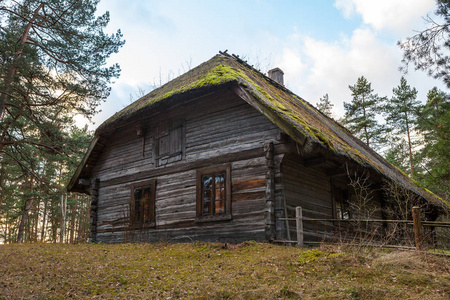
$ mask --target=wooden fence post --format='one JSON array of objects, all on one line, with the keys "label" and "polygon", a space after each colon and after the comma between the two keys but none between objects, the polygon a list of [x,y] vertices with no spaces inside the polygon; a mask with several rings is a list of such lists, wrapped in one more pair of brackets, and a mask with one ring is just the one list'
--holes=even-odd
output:
[{"label": "wooden fence post", "polygon": [[303,247],[303,224],[302,211],[302,207],[298,206],[297,208],[296,206],[296,223],[297,239],[297,243],[298,247]]},{"label": "wooden fence post", "polygon": [[423,237],[422,234],[422,227],[421,222],[420,209],[418,206],[414,206],[412,209],[413,223],[415,239],[416,248],[419,250],[423,249],[422,248]]}]

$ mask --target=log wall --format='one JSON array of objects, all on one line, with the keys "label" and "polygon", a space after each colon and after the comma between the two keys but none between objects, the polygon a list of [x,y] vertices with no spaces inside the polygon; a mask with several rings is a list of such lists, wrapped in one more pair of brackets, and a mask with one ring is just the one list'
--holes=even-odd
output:
[{"label": "log wall", "polygon": [[[171,108],[163,112],[156,112],[147,119],[138,122],[144,130],[144,137],[136,136],[136,127],[131,126],[118,130],[109,140],[90,177],[99,179],[100,184],[97,213],[97,241],[111,243],[129,241],[186,241],[197,240],[239,242],[245,240],[265,240],[265,223],[264,214],[266,199],[266,175],[267,169],[263,146],[265,141],[272,141],[276,144],[275,138],[281,131],[260,113],[233,93],[224,91]],[[196,223],[196,169],[217,165],[231,165],[232,197],[232,220],[216,222]],[[129,203],[131,195],[131,184],[156,179],[156,227],[141,229],[131,228],[129,222]],[[184,143],[185,151],[183,158],[160,167],[155,167],[154,156],[154,141],[160,126],[166,122],[174,123],[183,120],[184,128]]]},{"label": "log wall", "polygon": [[[281,167],[283,176],[284,194],[287,213],[289,218],[295,218],[295,206],[301,206],[303,210],[303,216],[306,218],[317,218],[324,219],[333,217],[330,181],[324,172],[317,168],[304,166],[299,155],[288,155],[283,160]],[[303,225],[304,233],[304,241],[319,240],[322,238],[324,233],[322,227],[305,221]],[[289,222],[290,235],[294,240],[296,236],[295,222]],[[288,237],[286,232],[282,232],[278,234],[284,238]]]},{"label": "log wall", "polygon": [[[282,180],[284,188],[283,193],[287,214],[289,218],[295,218],[295,207],[300,206],[302,207],[304,218],[321,219],[338,219],[334,211],[333,192],[336,188],[342,189],[347,191],[352,205],[350,205],[351,219],[364,218],[382,219],[384,217],[382,213],[382,195],[380,191],[371,189],[371,184],[367,180],[368,185],[365,192],[359,195],[366,195],[367,202],[360,209],[358,206],[358,200],[354,188],[349,184],[353,181],[346,175],[334,177],[327,176],[326,168],[320,167],[306,167],[303,163],[301,156],[291,154],[285,156],[281,164]],[[323,241],[327,240],[338,241],[353,239],[357,230],[361,229],[363,236],[368,239],[373,239],[372,231],[375,229],[365,227],[360,224],[320,221],[303,221],[304,241]],[[287,239],[290,234],[291,240],[295,240],[296,232],[295,221],[290,221],[288,225],[277,230],[278,239]],[[364,215],[360,214],[364,211]]]}]

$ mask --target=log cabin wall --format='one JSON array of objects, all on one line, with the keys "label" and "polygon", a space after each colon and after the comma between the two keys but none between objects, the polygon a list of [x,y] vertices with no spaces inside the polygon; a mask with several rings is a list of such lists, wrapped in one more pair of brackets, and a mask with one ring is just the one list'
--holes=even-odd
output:
[{"label": "log cabin wall", "polygon": [[[349,201],[351,204],[351,219],[386,219],[383,209],[384,209],[383,205],[384,201],[383,196],[383,191],[381,188],[381,184],[375,180],[371,178],[368,172],[360,172],[356,175],[355,173],[350,171],[351,176],[347,175],[336,177],[332,177],[330,180],[331,184],[331,188],[332,195],[335,188],[342,190],[347,190],[349,194]],[[336,218],[336,208],[333,213]]]},{"label": "log cabin wall", "polygon": [[[276,138],[280,133],[280,129],[247,103],[228,90],[221,91],[195,100],[187,99],[185,103],[157,112],[138,122],[136,126],[127,126],[116,131],[110,138],[91,175],[100,180],[97,215],[97,241],[111,243],[129,241],[186,241],[197,240],[239,242],[246,240],[265,240],[266,175],[267,171],[266,160],[263,147],[265,141],[272,141],[277,144]],[[213,166],[231,166],[231,220],[214,222],[196,222],[196,178],[197,170]],[[155,224],[153,228],[138,229],[130,227],[130,202],[132,185],[156,179]],[[171,160],[154,159],[157,154],[155,143],[166,125],[170,127],[180,123],[184,126],[182,159],[176,157]],[[141,136],[137,136],[136,127],[139,125]]]},{"label": "log cabin wall", "polygon": [[[301,206],[303,210],[303,216],[306,218],[317,218],[324,219],[333,217],[333,212],[331,194],[330,180],[324,172],[317,168],[304,166],[300,155],[293,154],[285,156],[281,164],[281,168],[283,176],[284,194],[286,206],[287,214],[289,218],[295,218],[295,207]],[[304,222],[303,226],[304,232],[304,241],[317,241],[323,238],[324,232],[315,224],[308,222]],[[295,239],[296,235],[296,229],[295,222],[291,221],[287,225],[291,239]],[[288,236],[288,232],[278,232],[279,239],[286,239]]]},{"label": "log cabin wall", "polygon": [[90,223],[89,238],[89,242],[96,242],[97,224],[97,215],[99,188],[99,181],[98,179],[94,179],[91,183],[90,190],[91,199],[90,212]]},{"label": "log cabin wall", "polygon": [[[303,217],[317,219],[337,219],[348,218],[352,219],[363,218],[384,219],[382,208],[382,194],[380,190],[375,189],[376,183],[368,177],[366,183],[362,183],[362,178],[367,176],[368,172],[359,173],[356,178],[352,178],[346,174],[335,176],[330,176],[327,171],[331,168],[326,165],[305,166],[303,159],[300,155],[290,154],[285,156],[281,164],[282,178],[284,189],[284,197],[288,218],[295,218],[295,207],[301,206],[303,210]],[[311,222],[303,222],[304,240],[318,242],[328,240],[337,241],[351,239],[357,230],[361,230],[364,237],[372,239],[374,227],[367,227],[357,224],[350,228],[348,223],[319,221]],[[277,238],[282,240],[287,239],[295,240],[296,234],[295,221],[286,222],[277,232]],[[340,212],[336,202],[348,200],[350,204],[345,209],[350,213]],[[365,185],[364,191],[358,190],[358,197],[354,188],[359,188],[361,184]],[[381,223],[371,224],[370,226],[381,227]],[[381,232],[379,227],[377,235]]]}]

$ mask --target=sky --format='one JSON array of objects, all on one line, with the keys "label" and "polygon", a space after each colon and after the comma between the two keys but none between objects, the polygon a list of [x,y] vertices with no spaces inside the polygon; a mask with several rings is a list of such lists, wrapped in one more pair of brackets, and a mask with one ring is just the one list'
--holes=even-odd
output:
[{"label": "sky", "polygon": [[445,91],[445,86],[439,81],[411,68],[406,75],[400,72],[402,53],[396,43],[427,27],[423,17],[435,10],[435,0],[271,0],[102,0],[98,7],[98,14],[109,11],[111,20],[105,32],[112,33],[120,29],[126,42],[119,52],[111,56],[107,63],[118,63],[121,67],[121,77],[113,82],[110,97],[100,106],[101,112],[93,119],[95,123],[88,126],[94,130],[106,119],[138,98],[139,90],[149,92],[152,88],[178,76],[223,51],[239,55],[264,73],[277,66],[284,71],[284,80],[287,88],[314,105],[327,93],[334,106],[333,116],[338,119],[344,115],[343,102],[351,102],[351,93],[348,86],[354,85],[360,76],[365,76],[372,85],[373,91],[381,96],[391,97],[393,88],[399,85],[401,76],[405,76],[409,84],[418,90],[418,99],[425,103],[428,90],[435,86]]}]

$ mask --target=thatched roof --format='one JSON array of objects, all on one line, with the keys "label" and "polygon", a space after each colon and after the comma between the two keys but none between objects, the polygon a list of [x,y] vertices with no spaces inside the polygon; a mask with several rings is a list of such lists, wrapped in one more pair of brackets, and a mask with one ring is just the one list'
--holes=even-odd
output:
[{"label": "thatched roof", "polygon": [[[169,102],[187,93],[193,93],[216,88],[226,85],[233,85],[236,92],[278,126],[294,140],[302,146],[306,142],[321,146],[340,156],[344,156],[365,167],[371,168],[383,176],[418,194],[432,203],[450,208],[450,205],[412,180],[404,173],[392,165],[354,136],[337,122],[323,114],[306,101],[253,68],[237,57],[224,53],[220,53],[197,67],[144,96],[120,111],[103,123],[96,131],[96,136],[104,135],[129,122],[133,117],[151,109],[158,103]],[[73,187],[73,180],[78,178],[76,173],[71,182]]]}]

